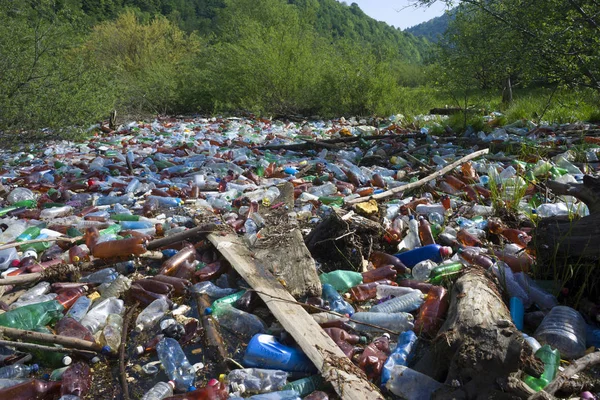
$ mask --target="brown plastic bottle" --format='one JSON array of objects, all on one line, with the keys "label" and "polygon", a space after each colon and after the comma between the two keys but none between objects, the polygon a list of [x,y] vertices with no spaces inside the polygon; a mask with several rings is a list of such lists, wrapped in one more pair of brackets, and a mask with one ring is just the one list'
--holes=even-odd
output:
[{"label": "brown plastic bottle", "polygon": [[463,177],[469,180],[474,181],[478,179],[478,176],[476,171],[471,162],[466,162],[461,165],[461,170]]},{"label": "brown plastic bottle", "polygon": [[55,299],[57,301],[65,308],[65,312],[74,304],[76,300],[84,294],[88,290],[87,286],[80,286],[82,287],[64,289],[60,291]]},{"label": "brown plastic bottle", "polygon": [[429,199],[427,198],[420,198],[418,199],[412,200],[412,201],[401,206],[400,207],[400,213],[403,215],[408,215],[409,210],[413,212],[414,213],[416,209],[417,205],[424,204],[429,204]]},{"label": "brown plastic bottle", "polygon": [[469,200],[474,201],[478,201],[479,199],[478,193],[477,192],[472,186],[466,185],[463,188],[463,190]]},{"label": "brown plastic bottle", "polygon": [[394,281],[385,279],[387,280],[380,280],[372,282],[360,284],[350,289],[349,293],[352,299],[356,302],[363,302],[367,300],[372,299],[376,297],[376,290],[378,285],[387,285],[398,286]]},{"label": "brown plastic bottle", "polygon": [[363,279],[363,283],[367,283],[374,282],[380,280],[386,279],[391,280],[395,280],[397,273],[396,269],[392,265],[388,265],[383,267],[375,269],[362,273]]},{"label": "brown plastic bottle", "polygon": [[142,279],[132,282],[140,286],[146,290],[149,291],[160,294],[170,295],[173,291],[173,285],[167,283],[152,279]]},{"label": "brown plastic bottle", "polygon": [[0,399],[21,400],[52,400],[56,398],[59,392],[61,386],[61,382],[49,381],[44,381],[36,379],[33,379],[17,385],[1,389],[0,390]]},{"label": "brown plastic bottle", "polygon": [[505,227],[502,223],[495,219],[492,219],[488,220],[488,225],[487,227],[490,233],[499,235],[499,233],[500,235],[505,228]]},{"label": "brown plastic bottle", "polygon": [[146,241],[144,238],[135,237],[126,239],[108,241],[96,244],[92,250],[92,255],[97,258],[104,258],[123,257],[143,254],[146,250]]},{"label": "brown plastic bottle", "polygon": [[522,252],[517,255],[511,254],[501,249],[494,249],[493,254],[496,257],[507,264],[511,269],[514,273],[521,272],[529,272],[530,269],[533,263],[533,258],[526,253]]},{"label": "brown plastic bottle", "polygon": [[154,281],[164,282],[173,286],[175,296],[179,296],[184,295],[187,291],[187,290],[192,284],[191,282],[186,280],[174,277],[160,274],[150,278],[150,280],[156,280]]},{"label": "brown plastic bottle", "polygon": [[88,227],[85,232],[84,237],[86,246],[92,251],[100,235],[98,228],[94,227]]},{"label": "brown plastic bottle", "polygon": [[486,199],[489,199],[491,196],[491,191],[485,188],[480,185],[474,185],[474,188],[480,196]]},{"label": "brown plastic bottle", "polygon": [[393,266],[397,271],[399,273],[404,273],[408,271],[408,268],[396,257],[392,255],[378,251],[374,251],[369,258],[375,268],[378,268],[389,265]]},{"label": "brown plastic bottle", "polygon": [[407,287],[419,290],[424,294],[428,294],[429,290],[434,286],[431,284],[415,280],[408,279],[404,279],[397,282],[398,286]]},{"label": "brown plastic bottle", "polygon": [[473,250],[468,248],[463,249],[459,249],[458,255],[471,264],[480,266],[486,269],[488,269],[493,265],[493,261],[488,257],[484,255],[480,254]]},{"label": "brown plastic bottle", "polygon": [[374,174],[371,179],[371,184],[376,187],[383,188],[387,187],[386,186],[385,182],[382,176],[378,174]]},{"label": "brown plastic bottle", "polygon": [[423,246],[431,244],[435,244],[435,242],[431,229],[430,223],[426,219],[421,216],[419,219],[419,227],[418,231],[420,240],[422,245]]},{"label": "brown plastic bottle", "polygon": [[347,357],[351,359],[358,350],[355,346],[360,343],[366,343],[366,338],[351,334],[342,329],[338,328],[327,328],[323,330],[333,339],[333,340],[344,353]]},{"label": "brown plastic bottle", "polygon": [[174,275],[179,266],[185,262],[193,262],[196,257],[196,251],[194,247],[190,246],[186,246],[171,257],[163,263],[160,271],[158,275]]},{"label": "brown plastic bottle", "polygon": [[152,217],[156,211],[158,211],[159,207],[159,203],[157,198],[153,197],[149,197],[145,202],[143,208],[142,207],[142,212],[145,217]]},{"label": "brown plastic bottle", "polygon": [[196,390],[173,396],[166,398],[162,400],[227,400],[229,397],[229,393],[228,386],[224,382],[220,382],[216,380],[212,379],[205,387],[196,389]]},{"label": "brown plastic bottle", "polygon": [[133,284],[128,291],[128,295],[134,300],[139,301],[142,306],[147,306],[155,300],[162,298],[166,300],[170,307],[171,307],[173,303],[168,297],[163,294],[159,294],[145,290],[140,286],[136,284]]},{"label": "brown plastic bottle", "polygon": [[69,317],[64,317],[57,322],[55,329],[58,335],[70,337],[92,342],[95,342],[94,338],[91,332],[85,327],[73,318]]},{"label": "brown plastic bottle", "polygon": [[353,184],[355,187],[359,187],[361,185],[360,181],[358,177],[355,173],[350,170],[346,170],[348,171],[345,171],[346,177],[347,177],[349,182]]},{"label": "brown plastic bottle", "polygon": [[68,256],[69,254],[69,259],[71,263],[76,263],[80,262],[89,261],[89,251],[86,251],[79,246],[80,245],[75,245],[69,249]]},{"label": "brown plastic bottle", "polygon": [[466,246],[477,247],[483,247],[483,245],[481,241],[475,236],[464,229],[462,229],[457,233],[456,237],[458,241],[462,244]]},{"label": "brown plastic bottle", "polygon": [[339,320],[334,320],[318,324],[324,329],[327,328],[339,328],[349,332],[353,328],[349,325],[347,320],[341,319],[337,319]]},{"label": "brown plastic bottle", "polygon": [[419,314],[415,322],[414,329],[415,333],[429,337],[434,337],[437,333],[441,325],[449,306],[448,294],[445,288],[438,286],[433,286],[429,291],[427,295],[426,300],[420,309]]},{"label": "brown plastic bottle", "polygon": [[520,230],[507,228],[502,230],[501,235],[502,236],[511,242],[521,247],[522,248],[527,247],[528,243],[531,241],[531,237],[524,232]]},{"label": "brown plastic bottle", "polygon": [[447,194],[452,195],[456,195],[460,194],[460,191],[455,188],[451,185],[444,181],[440,181],[437,186],[439,190]]},{"label": "brown plastic bottle", "polygon": [[60,392],[61,396],[67,395],[68,394],[83,397],[88,393],[91,386],[92,380],[90,368],[87,363],[81,362],[77,362],[69,367],[64,373],[62,377],[62,384]]},{"label": "brown plastic bottle", "polygon": [[229,270],[230,264],[224,260],[210,264],[199,270],[195,272],[194,278],[195,282],[198,282],[210,280],[217,278],[221,275]]},{"label": "brown plastic bottle", "polygon": [[444,179],[445,181],[453,187],[458,190],[463,190],[466,185],[466,184],[459,179],[451,175],[447,175]]},{"label": "brown plastic bottle", "polygon": [[389,344],[389,337],[385,335],[376,339],[366,347],[363,353],[359,356],[357,361],[359,366],[366,374],[368,378],[375,380],[379,378],[382,368],[390,353]]}]

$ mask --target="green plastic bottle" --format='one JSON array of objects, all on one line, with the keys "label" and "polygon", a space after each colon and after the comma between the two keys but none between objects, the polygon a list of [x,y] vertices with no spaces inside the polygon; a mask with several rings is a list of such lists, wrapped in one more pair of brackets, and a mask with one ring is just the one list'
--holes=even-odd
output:
[{"label": "green plastic bottle", "polygon": [[240,299],[246,292],[244,289],[240,291],[232,294],[221,298],[214,301],[212,304],[213,313],[218,310],[218,309],[223,307],[225,305],[232,305]]},{"label": "green plastic bottle", "polygon": [[13,206],[18,207],[16,208],[22,207],[33,208],[37,207],[37,203],[36,200],[35,200],[29,199],[31,200],[22,200],[14,203]]},{"label": "green plastic bottle", "polygon": [[111,225],[105,229],[99,231],[100,235],[102,236],[106,235],[115,234],[121,231],[121,225],[117,224],[112,224],[114,225]]},{"label": "green plastic bottle", "polygon": [[363,283],[363,277],[361,273],[353,271],[343,270],[337,270],[332,272],[328,273],[321,274],[319,278],[322,284],[329,284],[335,288],[337,292],[343,293],[347,291],[351,288],[360,284]]},{"label": "green plastic bottle", "polygon": [[344,201],[343,197],[337,196],[323,196],[319,197],[319,200],[322,204],[327,205],[340,207],[344,205]]},{"label": "green plastic bottle", "polygon": [[0,209],[0,217],[1,217],[12,211],[20,207],[14,206],[10,206],[3,208]]},{"label": "green plastic bottle", "polygon": [[526,374],[524,381],[529,387],[538,392],[544,389],[556,376],[560,362],[560,353],[558,349],[553,350],[550,346],[546,344],[539,349],[535,354],[535,356],[544,362],[544,371],[540,377],[541,378],[535,378]]},{"label": "green plastic bottle", "polygon": [[458,262],[456,263],[445,264],[434,268],[431,272],[430,278],[429,282],[435,285],[439,284],[445,279],[459,274],[464,265]]},{"label": "green plastic bottle", "polygon": [[28,228],[16,238],[16,242],[26,241],[34,239],[40,235],[41,229],[41,228],[37,226],[33,226]]},{"label": "green plastic bottle", "polygon": [[290,382],[284,386],[283,386],[282,390],[294,390],[299,393],[300,397],[304,397],[315,391],[319,390],[324,387],[325,382],[323,378],[319,375],[315,375],[308,377],[304,378]]},{"label": "green plastic bottle", "polygon": [[139,221],[140,217],[139,215],[125,214],[115,214],[111,216],[111,219],[117,221]]},{"label": "green plastic bottle", "polygon": [[59,319],[62,315],[64,308],[58,301],[54,300],[51,301],[23,306],[11,311],[9,311],[0,315],[0,326],[8,327],[27,330],[32,330],[38,327],[47,325]]}]

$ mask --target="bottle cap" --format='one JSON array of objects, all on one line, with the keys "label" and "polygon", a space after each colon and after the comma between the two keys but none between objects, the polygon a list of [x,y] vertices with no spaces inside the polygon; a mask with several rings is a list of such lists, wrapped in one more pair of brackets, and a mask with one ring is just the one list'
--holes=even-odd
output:
[{"label": "bottle cap", "polygon": [[413,215],[409,215],[409,220],[414,220],[415,219]]},{"label": "bottle cap", "polygon": [[175,382],[173,381],[168,381],[167,383],[173,390],[175,387]]},{"label": "bottle cap", "polygon": [[101,352],[103,354],[109,354],[111,351],[111,347],[107,345],[106,345],[102,347]]},{"label": "bottle cap", "polygon": [[187,392],[191,392],[197,390],[195,386],[190,385],[187,389]]},{"label": "bottle cap", "polygon": [[47,373],[46,373],[42,375],[42,379],[44,380],[48,380],[50,379],[50,375]]},{"label": "bottle cap", "polygon": [[452,248],[447,246],[444,246],[440,248],[440,255],[443,257],[449,257],[451,256],[453,252],[452,253]]},{"label": "bottle cap", "polygon": [[94,357],[90,360],[92,364],[95,364],[99,362],[100,360],[101,359],[97,356]]},{"label": "bottle cap", "polygon": [[143,331],[143,325],[141,324],[137,324],[135,327],[135,331],[138,332],[138,333]]},{"label": "bottle cap", "polygon": [[39,366],[38,364],[34,364],[32,365],[31,366],[31,372],[35,372],[39,370]]},{"label": "bottle cap", "polygon": [[359,341],[360,344],[366,344],[367,342],[367,337],[363,336],[360,336]]},{"label": "bottle cap", "polygon": [[72,361],[72,358],[69,356],[65,356],[62,360],[63,364],[66,366],[67,366],[71,365]]},{"label": "bottle cap", "polygon": [[211,315],[213,313],[213,309],[210,307],[206,307],[204,311],[204,315]]},{"label": "bottle cap", "polygon": [[135,348],[135,351],[137,355],[140,355],[144,353],[144,348],[140,345]]}]

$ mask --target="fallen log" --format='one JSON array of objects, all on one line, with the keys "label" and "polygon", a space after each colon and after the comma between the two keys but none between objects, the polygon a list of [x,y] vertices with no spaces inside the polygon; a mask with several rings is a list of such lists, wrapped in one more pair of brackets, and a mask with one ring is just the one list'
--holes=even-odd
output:
[{"label": "fallen log", "polygon": [[530,347],[524,344],[523,337],[513,324],[508,310],[496,285],[481,268],[473,268],[466,271],[455,283],[453,287],[450,307],[445,321],[429,349],[416,365],[415,369],[448,384],[434,395],[435,399],[457,398],[472,399],[482,399],[493,398],[501,392],[500,382],[506,382],[511,373],[521,370],[532,376],[539,376],[543,371],[543,363],[534,357]]},{"label": "fallen log", "polygon": [[371,200],[371,199],[380,200],[392,196],[397,193],[413,189],[420,187],[433,180],[446,174],[467,161],[478,157],[488,153],[490,149],[483,149],[467,155],[452,163],[440,170],[426,177],[414,182],[400,186],[378,194],[359,198],[348,201],[346,204],[352,205]]},{"label": "fallen log", "polygon": [[4,336],[25,341],[30,341],[62,345],[70,348],[89,351],[96,353],[106,353],[106,352],[103,346],[97,343],[71,337],[43,333],[7,327],[0,327],[0,333]]},{"label": "fallen log", "polygon": [[171,245],[180,242],[184,240],[196,240],[202,238],[216,230],[217,224],[209,223],[192,228],[185,231],[181,232],[158,239],[153,240],[148,243],[146,247],[149,250],[154,250],[162,247]]},{"label": "fallen log", "polygon": [[378,389],[368,381],[363,372],[350,361],[335,343],[320,327],[315,321],[295,300],[275,277],[255,262],[250,251],[236,235],[230,234],[223,236],[215,234],[209,234],[208,239],[229,262],[240,275],[259,295],[287,332],[291,334],[301,348],[321,373],[325,380],[329,381],[342,399],[357,400],[383,399]]}]

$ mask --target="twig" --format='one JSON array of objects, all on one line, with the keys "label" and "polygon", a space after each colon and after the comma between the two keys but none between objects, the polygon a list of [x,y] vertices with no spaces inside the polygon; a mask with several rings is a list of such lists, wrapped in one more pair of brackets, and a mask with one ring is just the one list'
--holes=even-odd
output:
[{"label": "twig", "polygon": [[535,400],[548,399],[547,395],[553,395],[574,375],[584,370],[589,367],[600,363],[600,352],[594,352],[576,360],[569,365],[563,372],[559,373],[555,379],[542,391],[537,393],[528,398],[530,400]]},{"label": "twig", "polygon": [[217,327],[214,319],[210,316],[204,314],[204,310],[209,307],[211,304],[210,300],[206,294],[198,293],[193,293],[197,304],[198,312],[204,331],[205,344],[209,352],[209,356],[215,356],[210,358],[216,359],[218,367],[221,373],[229,371],[226,361],[228,357],[223,340]]},{"label": "twig", "polygon": [[217,226],[218,225],[210,223],[208,224],[202,225],[182,232],[151,241],[147,244],[146,248],[149,250],[153,250],[189,239],[196,237],[201,237],[211,233],[216,230]]},{"label": "twig", "polygon": [[488,153],[490,149],[484,149],[467,155],[438,171],[430,175],[415,182],[400,186],[381,193],[351,200],[345,203],[351,205],[356,204],[374,199],[377,200],[386,198],[403,191],[417,188],[439,177],[444,175],[465,162]]},{"label": "twig", "polygon": [[95,356],[96,352],[78,349],[61,347],[55,347],[42,345],[33,343],[19,342],[12,341],[6,340],[0,340],[0,345],[26,349],[32,349],[44,351],[66,353],[75,353],[84,355],[89,356]]},{"label": "twig", "polygon": [[33,341],[46,343],[63,345],[75,349],[84,350],[96,353],[101,353],[104,348],[100,344],[76,338],[59,335],[55,335],[7,327],[0,327],[0,333],[7,337],[18,339],[25,341]]},{"label": "twig", "polygon": [[30,244],[48,242],[58,241],[62,241],[70,243],[74,243],[78,241],[83,239],[83,236],[73,237],[75,238],[69,238],[60,236],[58,237],[52,237],[41,239],[35,239],[27,241],[16,242],[5,244],[0,246],[0,251],[3,250],[21,246],[25,246]]},{"label": "twig", "polygon": [[130,400],[126,373],[125,366],[125,345],[127,341],[127,337],[128,327],[132,318],[133,314],[137,308],[139,303],[137,302],[132,305],[127,312],[123,321],[122,333],[121,338],[121,342],[119,348],[119,361],[120,381],[122,389],[123,398],[126,400]]},{"label": "twig", "polygon": [[356,230],[352,231],[350,231],[336,238],[330,238],[319,241],[314,244],[315,245],[330,241],[336,241],[341,239],[345,237],[353,234],[356,233]]}]

